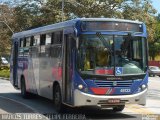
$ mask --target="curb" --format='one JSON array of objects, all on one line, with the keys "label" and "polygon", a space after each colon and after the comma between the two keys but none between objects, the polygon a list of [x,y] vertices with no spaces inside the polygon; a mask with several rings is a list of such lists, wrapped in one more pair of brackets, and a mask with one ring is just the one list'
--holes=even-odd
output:
[{"label": "curb", "polygon": [[5,80],[9,80],[9,78],[0,77],[0,79]]}]

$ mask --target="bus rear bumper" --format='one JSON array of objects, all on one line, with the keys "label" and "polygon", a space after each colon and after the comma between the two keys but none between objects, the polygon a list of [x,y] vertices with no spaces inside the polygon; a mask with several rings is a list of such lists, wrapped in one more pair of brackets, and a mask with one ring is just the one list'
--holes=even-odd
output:
[{"label": "bus rear bumper", "polygon": [[[74,106],[97,106],[102,108],[103,107],[110,107],[118,105],[133,104],[137,104],[144,105],[146,104],[146,100],[147,88],[145,90],[139,93],[130,95],[120,95],[112,96],[114,95],[110,96],[98,95],[93,95],[82,92],[77,89],[74,92]],[[118,100],[121,102],[115,103],[108,103],[109,98],[110,99]]]}]

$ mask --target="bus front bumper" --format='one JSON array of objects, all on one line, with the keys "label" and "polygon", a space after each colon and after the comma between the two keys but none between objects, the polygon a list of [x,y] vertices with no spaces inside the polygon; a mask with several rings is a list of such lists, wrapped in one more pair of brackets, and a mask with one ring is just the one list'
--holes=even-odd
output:
[{"label": "bus front bumper", "polygon": [[[115,96],[111,95],[113,96],[97,95],[93,95],[82,92],[77,89],[74,92],[74,106],[97,106],[102,108],[105,107],[110,107],[118,105],[133,104],[137,104],[144,105],[146,104],[146,100],[147,88],[146,89],[139,93],[130,95],[117,95]],[[120,102],[116,103],[109,103],[108,100],[117,100]]]}]

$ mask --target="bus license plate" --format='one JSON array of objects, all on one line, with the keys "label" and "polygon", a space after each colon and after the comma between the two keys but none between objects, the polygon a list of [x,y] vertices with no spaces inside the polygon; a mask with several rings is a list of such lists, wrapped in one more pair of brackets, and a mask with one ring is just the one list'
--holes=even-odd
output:
[{"label": "bus license plate", "polygon": [[120,103],[120,99],[109,99],[108,102],[109,103],[113,104]]}]

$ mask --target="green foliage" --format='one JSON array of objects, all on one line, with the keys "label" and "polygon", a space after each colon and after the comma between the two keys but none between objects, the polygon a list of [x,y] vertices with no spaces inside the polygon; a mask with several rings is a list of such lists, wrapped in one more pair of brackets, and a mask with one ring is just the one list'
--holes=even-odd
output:
[{"label": "green foliage", "polygon": [[149,42],[149,54],[151,58],[151,60],[154,60],[156,56],[160,54],[160,21],[157,16],[157,20],[158,20],[155,24],[154,34],[153,32],[154,35],[153,34],[154,39],[154,40]]},{"label": "green foliage", "polygon": [[8,69],[1,69],[0,72],[0,77],[9,78],[10,76],[10,70]]}]

